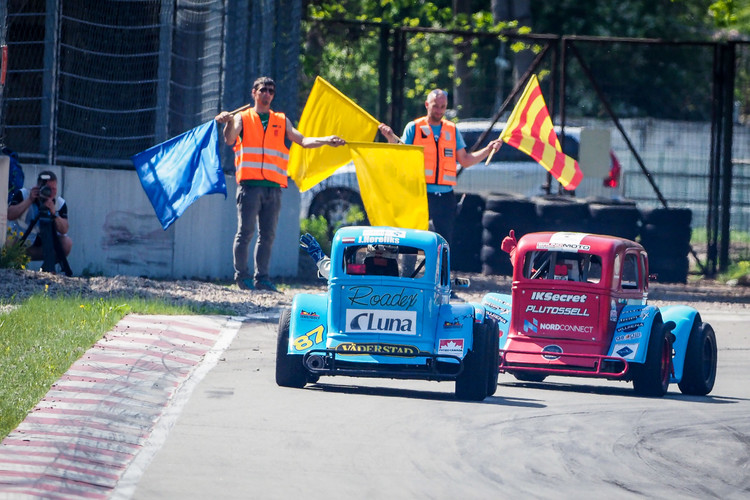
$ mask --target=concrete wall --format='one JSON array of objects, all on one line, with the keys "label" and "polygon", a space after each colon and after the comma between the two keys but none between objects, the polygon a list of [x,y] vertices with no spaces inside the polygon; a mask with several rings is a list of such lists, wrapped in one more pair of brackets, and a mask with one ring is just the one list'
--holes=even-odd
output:
[{"label": "concrete wall", "polygon": [[[227,198],[217,194],[204,196],[192,205],[164,232],[134,171],[24,165],[27,188],[34,184],[39,171],[49,169],[57,173],[58,179],[58,191],[68,205],[70,229],[69,234],[75,243],[68,259],[74,274],[143,276],[153,278],[188,278],[229,280],[233,279],[232,246],[237,222],[235,196],[237,184],[232,176],[227,177]],[[291,181],[290,188],[283,190],[282,209],[275,239],[270,273],[274,277],[296,276],[298,261],[299,219],[299,192]],[[250,266],[253,266],[251,251]]]},{"label": "concrete wall", "polygon": [[[7,193],[8,189],[9,169],[9,157],[4,155],[0,155],[0,193]],[[6,240],[7,222],[7,203],[0,203],[0,248],[4,245]]]}]

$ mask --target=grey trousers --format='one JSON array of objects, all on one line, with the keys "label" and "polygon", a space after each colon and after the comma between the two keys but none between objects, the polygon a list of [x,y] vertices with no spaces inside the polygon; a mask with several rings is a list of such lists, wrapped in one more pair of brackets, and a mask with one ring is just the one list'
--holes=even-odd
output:
[{"label": "grey trousers", "polygon": [[254,259],[254,277],[255,281],[269,280],[269,268],[272,248],[281,207],[281,187],[243,186],[239,185],[236,198],[238,219],[238,229],[234,240],[233,251],[234,276],[235,280],[250,278],[248,267],[249,246],[255,232],[257,220],[258,238],[255,246]]}]

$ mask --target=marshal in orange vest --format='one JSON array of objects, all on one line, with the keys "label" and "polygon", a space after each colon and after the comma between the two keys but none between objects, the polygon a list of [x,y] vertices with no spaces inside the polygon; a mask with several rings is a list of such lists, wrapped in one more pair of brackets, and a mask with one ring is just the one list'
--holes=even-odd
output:
[{"label": "marshal in orange vest", "polygon": [[234,146],[235,155],[236,177],[237,182],[248,180],[267,180],[277,183],[282,187],[287,187],[287,166],[289,155],[289,151],[285,144],[286,130],[286,118],[283,113],[270,111],[268,124],[264,131],[260,117],[254,109],[250,108],[241,113],[242,123],[242,137],[238,137]]},{"label": "marshal in orange vest", "polygon": [[415,132],[413,144],[423,146],[424,152],[426,183],[452,186],[456,184],[456,173],[457,169],[456,158],[456,127],[453,122],[443,119],[439,138],[436,143],[427,116],[415,120]]}]

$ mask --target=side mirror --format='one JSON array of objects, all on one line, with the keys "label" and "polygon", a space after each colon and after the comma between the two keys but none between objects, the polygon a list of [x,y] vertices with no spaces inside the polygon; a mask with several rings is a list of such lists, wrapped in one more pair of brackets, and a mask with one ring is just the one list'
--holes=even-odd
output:
[{"label": "side mirror", "polygon": [[456,277],[453,281],[453,286],[463,288],[468,288],[470,285],[470,280],[469,278],[465,278]]}]

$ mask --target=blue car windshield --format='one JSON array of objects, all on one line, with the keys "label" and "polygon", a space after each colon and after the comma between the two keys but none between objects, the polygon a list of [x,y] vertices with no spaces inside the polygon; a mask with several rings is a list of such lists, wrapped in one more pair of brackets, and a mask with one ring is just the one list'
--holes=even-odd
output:
[{"label": "blue car windshield", "polygon": [[345,273],[349,275],[406,277],[410,278],[420,278],[424,276],[426,263],[424,251],[415,247],[394,245],[375,244],[350,246],[346,248],[344,254]]}]

